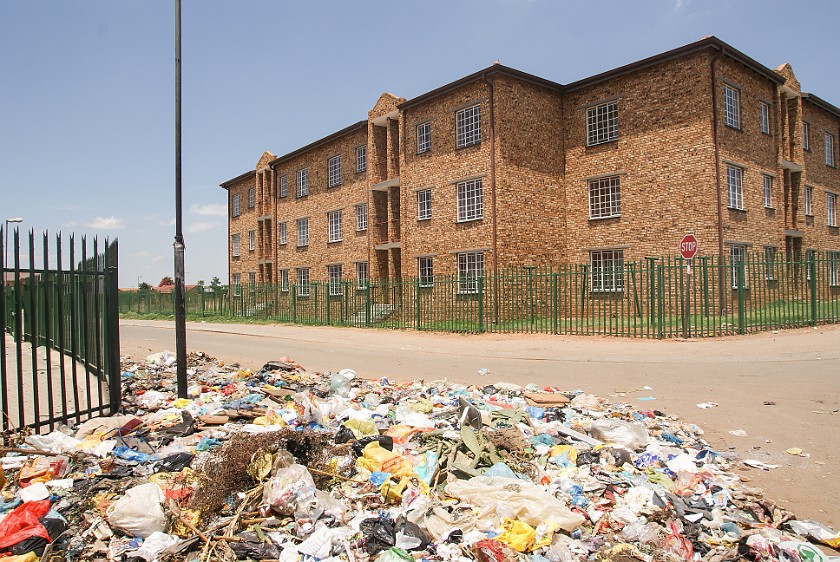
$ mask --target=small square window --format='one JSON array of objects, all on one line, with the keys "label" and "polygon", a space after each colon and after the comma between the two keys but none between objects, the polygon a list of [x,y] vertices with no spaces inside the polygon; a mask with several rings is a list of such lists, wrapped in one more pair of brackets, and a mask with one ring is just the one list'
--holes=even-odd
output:
[{"label": "small square window", "polygon": [[416,131],[416,150],[417,154],[425,153],[431,149],[430,122],[426,122],[418,125]]},{"label": "small square window", "polygon": [[432,218],[432,203],[431,201],[432,193],[431,189],[424,189],[417,192],[418,214],[418,220],[428,220]]},{"label": "small square window", "polygon": [[240,207],[240,195],[235,193],[232,197],[231,212],[231,217],[236,217],[240,216],[241,212]]},{"label": "small square window", "polygon": [[356,283],[357,289],[364,289],[368,287],[369,283],[369,267],[367,261],[363,261],[361,262],[356,262]]},{"label": "small square window", "polygon": [[329,158],[328,163],[328,188],[336,187],[342,183],[341,170],[341,156],[340,155]]},{"label": "small square window", "polygon": [[358,146],[355,151],[356,159],[356,172],[362,172],[366,171],[366,146]]},{"label": "small square window", "polygon": [[457,254],[458,268],[458,294],[474,294],[479,292],[478,280],[483,276],[483,252],[466,252]]},{"label": "small square window", "polygon": [[457,197],[458,222],[462,222],[482,219],[483,215],[483,201],[482,180],[479,179],[456,183]]},{"label": "small square window", "polygon": [[728,206],[733,209],[743,210],[743,170],[739,167],[728,165],[727,168],[727,174]]},{"label": "small square window", "polygon": [[759,118],[760,132],[766,134],[770,134],[770,108],[768,104],[763,102],[759,102]]},{"label": "small square window", "polygon": [[613,177],[601,178],[589,181],[589,211],[590,219],[606,218],[620,216],[621,212],[620,199],[620,176],[611,176]]},{"label": "small square window", "polygon": [[303,168],[298,170],[296,174],[296,197],[299,198],[304,197],[308,195],[308,168]]},{"label": "small square window", "polygon": [[469,108],[463,109],[456,113],[456,148],[461,148],[472,145],[479,144],[481,139],[480,122],[480,105],[476,105]]},{"label": "small square window", "polygon": [[422,256],[418,258],[418,282],[420,287],[429,287],[433,286],[433,281],[434,277],[433,270],[433,256]]},{"label": "small square window", "polygon": [[338,242],[342,240],[342,210],[335,210],[327,213],[328,217],[328,242]]},{"label": "small square window", "polygon": [[773,190],[773,177],[768,175],[763,175],[763,200],[765,208],[773,208],[772,192]]},{"label": "small square window", "polygon": [[281,246],[287,244],[287,222],[281,222],[278,226],[278,241]]},{"label": "small square window", "polygon": [[309,242],[308,222],[308,218],[297,219],[297,246],[300,247],[308,246]]},{"label": "small square window", "polygon": [[592,146],[617,140],[618,136],[618,120],[617,101],[603,103],[587,109],[587,146]]},{"label": "small square window", "polygon": [[591,286],[592,292],[614,292],[623,291],[623,250],[595,250],[590,252]]},{"label": "small square window", "polygon": [[305,267],[296,269],[297,279],[297,296],[309,296],[310,292],[310,271],[308,267]]},{"label": "small square window", "polygon": [[363,231],[367,230],[368,215],[367,210],[367,203],[362,203],[355,206],[356,213],[356,231]]},{"label": "small square window", "polygon": [[723,91],[724,111],[724,121],[725,125],[740,130],[741,126],[740,117],[740,91],[729,85],[724,85]]}]

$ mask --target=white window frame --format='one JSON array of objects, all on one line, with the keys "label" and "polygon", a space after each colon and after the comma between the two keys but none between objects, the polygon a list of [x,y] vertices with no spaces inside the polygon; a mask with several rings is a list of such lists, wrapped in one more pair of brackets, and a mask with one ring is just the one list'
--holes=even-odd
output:
[{"label": "white window frame", "polygon": [[233,257],[241,257],[241,237],[239,233],[231,234],[231,246],[232,244],[231,255]]},{"label": "white window frame", "polygon": [[483,187],[481,179],[474,179],[456,183],[457,201],[457,222],[465,222],[483,219]]},{"label": "white window frame", "polygon": [[724,124],[729,127],[741,130],[740,110],[740,90],[728,84],[724,84],[723,89],[724,117]]},{"label": "white window frame", "polygon": [[254,208],[255,206],[255,188],[251,187],[253,188],[249,188],[248,195],[248,200],[249,208]]},{"label": "white window frame", "polygon": [[593,293],[614,293],[623,292],[624,271],[623,267],[624,263],[624,253],[623,249],[601,249],[601,250],[589,250],[590,274],[590,288]]},{"label": "white window frame", "polygon": [[241,273],[233,273],[231,282],[233,287],[233,295],[238,297],[241,293]]},{"label": "white window frame", "polygon": [[759,102],[759,118],[760,132],[764,134],[770,134],[770,106],[765,102]]},{"label": "white window frame", "polygon": [[619,132],[618,107],[618,101],[614,100],[606,102],[587,108],[586,115],[587,146],[594,146],[618,140]]},{"label": "white window frame", "polygon": [[834,251],[826,252],[828,273],[829,286],[834,287],[840,286],[840,252]]},{"label": "white window frame", "polygon": [[281,222],[278,226],[278,236],[279,240],[278,241],[280,245],[287,245],[287,222]]},{"label": "white window frame", "polygon": [[835,138],[833,134],[826,132],[824,134],[825,156],[825,162],[826,166],[831,167],[836,167],[836,164],[834,142]]},{"label": "white window frame", "polygon": [[305,247],[309,245],[309,221],[308,217],[304,218],[296,219],[297,240],[297,247]]},{"label": "white window frame", "polygon": [[462,148],[474,145],[480,144],[481,140],[480,113],[480,103],[470,107],[462,109],[456,112],[456,148]]},{"label": "white window frame", "polygon": [[234,194],[232,198],[231,213],[231,217],[236,217],[240,216],[241,212],[240,203],[240,194]]},{"label": "white window frame", "polygon": [[289,292],[289,269],[280,269],[279,274],[280,280],[279,278],[280,292]]},{"label": "white window frame", "polygon": [[254,230],[250,230],[249,233],[249,251],[254,251],[256,246],[256,231]]},{"label": "white window frame", "polygon": [[478,294],[478,279],[483,276],[483,256],[484,252],[478,251],[476,252],[463,252],[457,254],[458,285],[457,290],[458,294]]},{"label": "white window frame", "polygon": [[726,170],[727,196],[728,194],[727,206],[733,209],[744,210],[743,197],[743,168],[734,165],[728,164]]},{"label": "white window frame", "polygon": [[300,198],[304,197],[308,195],[309,182],[308,177],[308,167],[300,168],[296,173],[296,197]]},{"label": "white window frame", "polygon": [[416,153],[419,154],[425,153],[431,150],[431,145],[430,122],[426,121],[417,125],[416,130]]},{"label": "white window frame", "polygon": [[804,194],[804,214],[807,216],[813,216],[813,186],[807,186],[806,184]]},{"label": "white window frame", "polygon": [[590,220],[617,217],[621,215],[620,194],[620,176],[617,175],[589,180],[588,184],[589,200],[589,216]]},{"label": "white window frame", "polygon": [[763,197],[764,207],[769,209],[773,209],[773,199],[772,195],[773,189],[774,177],[767,174],[763,174]]},{"label": "white window frame", "polygon": [[280,184],[279,189],[279,198],[283,198],[287,197],[287,175],[282,175],[279,180]]},{"label": "white window frame", "polygon": [[765,279],[768,281],[773,281],[776,279],[775,272],[775,268],[778,252],[778,248],[775,246],[764,246],[765,272]]},{"label": "white window frame", "polygon": [[250,292],[255,292],[256,286],[256,272],[249,272],[249,288]]},{"label": "white window frame", "polygon": [[366,145],[361,145],[363,146],[359,146],[355,149],[356,163],[356,172],[358,173],[366,171]]},{"label": "white window frame", "polygon": [[429,188],[425,189],[417,190],[417,200],[418,212],[417,219],[418,221],[429,220],[432,218],[432,190]]},{"label": "white window frame", "polygon": [[837,227],[837,194],[829,192],[826,195],[826,199],[827,223],[829,227]]},{"label": "white window frame", "polygon": [[356,289],[366,289],[369,285],[369,263],[366,261],[355,262],[356,276]]},{"label": "white window frame", "polygon": [[310,295],[310,267],[300,267],[296,269],[296,277],[297,285],[296,283],[297,296],[306,297]]},{"label": "white window frame", "polygon": [[341,167],[341,155],[337,155],[328,159],[328,187],[331,188],[339,186],[342,182]]},{"label": "white window frame", "polygon": [[327,265],[328,287],[328,292],[330,296],[339,296],[343,294],[342,265],[340,264],[332,264]]},{"label": "white window frame", "polygon": [[328,242],[332,243],[335,242],[340,242],[342,239],[342,210],[335,210],[327,212],[328,230]]},{"label": "white window frame", "polygon": [[810,123],[803,121],[802,126],[802,146],[804,151],[810,151]]},{"label": "white window frame", "polygon": [[434,271],[433,256],[420,256],[417,258],[418,276],[418,283],[420,287],[432,287],[434,284]]},{"label": "white window frame", "polygon": [[[730,244],[731,276],[731,281],[732,289],[738,289],[737,278],[737,263],[742,261],[746,263],[747,257],[747,246],[743,244]],[[746,268],[744,278],[745,288],[749,288],[749,277]]]},{"label": "white window frame", "polygon": [[356,222],[356,231],[359,232],[367,230],[368,226],[368,208],[367,203],[360,203],[355,206]]}]

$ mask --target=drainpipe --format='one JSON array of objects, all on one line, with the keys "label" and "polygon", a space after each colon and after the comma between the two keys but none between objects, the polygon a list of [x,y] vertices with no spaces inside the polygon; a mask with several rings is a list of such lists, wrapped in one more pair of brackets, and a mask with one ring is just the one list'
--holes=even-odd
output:
[{"label": "drainpipe", "polygon": [[489,107],[489,137],[491,153],[490,158],[491,209],[492,243],[492,268],[494,279],[494,321],[498,323],[498,316],[499,308],[498,303],[499,293],[498,288],[497,213],[496,184],[496,159],[494,105],[494,89],[493,85],[487,78],[486,74],[482,74],[482,80],[486,85],[488,89]]},{"label": "drainpipe", "polygon": [[719,263],[718,274],[720,301],[720,309],[721,315],[726,311],[726,273],[724,267],[724,256],[722,195],[720,159],[718,132],[717,103],[716,63],[719,58],[724,55],[725,47],[722,46],[720,52],[714,56],[710,64],[711,76],[712,108],[713,138],[715,158],[717,208],[718,250]]}]

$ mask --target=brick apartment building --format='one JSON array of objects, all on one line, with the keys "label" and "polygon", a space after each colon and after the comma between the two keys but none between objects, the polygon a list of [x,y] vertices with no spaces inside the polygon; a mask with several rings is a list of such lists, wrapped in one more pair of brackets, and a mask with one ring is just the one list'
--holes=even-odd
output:
[{"label": "brick apartment building", "polygon": [[802,90],[789,64],[771,70],[713,36],[696,42],[565,86],[497,64],[410,100],[384,93],[364,120],[281,157],[265,152],[253,170],[220,184],[229,193],[229,283],[295,283],[302,295],[310,280],[356,280],[361,287],[370,278],[420,277],[421,285],[435,274],[457,274],[465,279],[513,266],[591,263],[593,290],[611,290],[611,269],[627,260],[674,254],[684,233],[695,233],[702,254],[739,259],[747,253],[762,252],[766,259],[807,257],[809,252],[827,252],[836,284],[840,249],[837,215],[840,174],[837,165],[840,108]]}]

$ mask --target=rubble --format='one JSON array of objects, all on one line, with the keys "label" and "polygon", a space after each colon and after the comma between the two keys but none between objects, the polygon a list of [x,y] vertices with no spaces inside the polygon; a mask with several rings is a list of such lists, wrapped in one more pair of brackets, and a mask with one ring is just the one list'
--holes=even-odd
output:
[{"label": "rubble", "polygon": [[323,373],[309,372],[287,356],[267,363],[257,372],[222,363],[201,352],[189,355],[189,399],[176,398],[173,354],[163,351],[142,362],[123,361],[124,408],[119,416],[100,418],[39,436],[20,433],[16,442],[3,442],[0,517],[0,562],[47,560],[201,561],[210,560],[349,561],[409,562],[420,559],[453,562],[570,562],[578,560],[702,560],[712,562],[739,559],[788,562],[839,560],[830,549],[840,547],[840,534],[816,521],[800,521],[743,484],[733,470],[745,466],[768,470],[774,466],[711,449],[700,428],[655,410],[646,410],[591,395],[501,381],[476,387],[444,381],[395,383],[385,379],[363,380],[351,369]]}]

